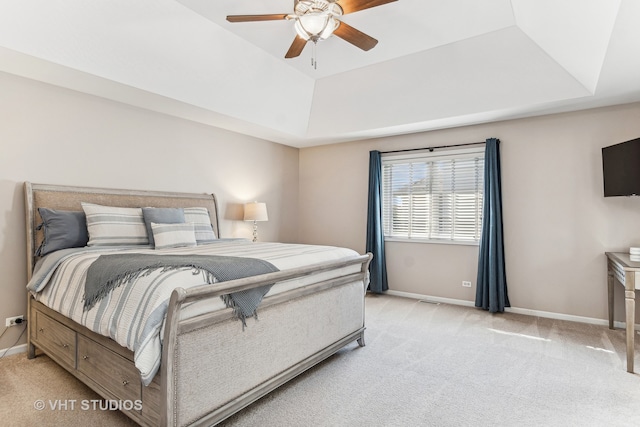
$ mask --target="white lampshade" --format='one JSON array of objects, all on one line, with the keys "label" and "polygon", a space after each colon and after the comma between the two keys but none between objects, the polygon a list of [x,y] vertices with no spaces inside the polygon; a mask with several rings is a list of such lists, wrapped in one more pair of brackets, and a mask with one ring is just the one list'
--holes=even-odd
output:
[{"label": "white lampshade", "polygon": [[253,202],[251,203],[246,203],[244,206],[244,221],[268,221],[268,217],[266,203],[260,202]]},{"label": "white lampshade", "polygon": [[338,26],[338,22],[332,15],[310,13],[302,16],[295,21],[294,28],[299,36],[306,40],[312,39],[315,40],[328,38]]}]

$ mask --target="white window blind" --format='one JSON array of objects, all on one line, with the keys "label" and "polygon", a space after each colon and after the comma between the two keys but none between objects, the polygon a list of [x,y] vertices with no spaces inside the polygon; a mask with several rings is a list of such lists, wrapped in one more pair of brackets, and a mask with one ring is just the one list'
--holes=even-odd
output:
[{"label": "white window blind", "polygon": [[478,242],[481,234],[484,166],[484,150],[473,149],[444,153],[424,153],[382,157],[383,211],[383,221],[385,237],[393,238],[471,243]]}]

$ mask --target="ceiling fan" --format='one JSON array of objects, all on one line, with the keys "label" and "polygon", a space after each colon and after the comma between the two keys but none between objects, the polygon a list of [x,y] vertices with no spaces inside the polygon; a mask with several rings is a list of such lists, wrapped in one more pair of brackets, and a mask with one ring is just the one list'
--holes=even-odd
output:
[{"label": "ceiling fan", "polygon": [[297,34],[292,44],[286,54],[284,58],[293,58],[299,56],[309,39],[316,44],[319,40],[326,39],[333,34],[361,49],[367,51],[373,48],[379,41],[340,20],[343,15],[397,1],[398,0],[294,0],[294,8],[293,13],[289,14],[284,13],[278,14],[252,15],[233,15],[227,16],[227,20],[232,23],[258,21],[283,20],[295,20],[294,26]]}]

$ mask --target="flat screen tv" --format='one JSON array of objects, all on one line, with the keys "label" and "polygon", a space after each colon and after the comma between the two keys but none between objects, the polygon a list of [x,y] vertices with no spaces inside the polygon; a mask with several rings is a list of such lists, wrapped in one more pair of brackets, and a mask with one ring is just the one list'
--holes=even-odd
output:
[{"label": "flat screen tv", "polygon": [[604,197],[619,196],[625,196],[640,195],[640,138],[602,148],[604,191]]}]

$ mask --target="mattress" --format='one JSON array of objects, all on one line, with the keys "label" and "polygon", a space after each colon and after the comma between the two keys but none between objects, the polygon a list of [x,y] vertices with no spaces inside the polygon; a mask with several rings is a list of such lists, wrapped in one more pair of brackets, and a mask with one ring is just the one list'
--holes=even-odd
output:
[{"label": "mattress", "polygon": [[[84,286],[87,270],[93,261],[100,255],[115,253],[173,254],[178,255],[216,255],[257,258],[268,261],[280,270],[307,266],[322,262],[344,259],[358,256],[357,252],[346,248],[326,246],[274,243],[256,243],[241,239],[221,239],[212,243],[195,247],[158,250],[146,247],[88,248],[67,249],[55,252],[40,260],[27,287],[38,301],[67,317],[97,333],[111,338],[121,345],[133,351],[135,364],[145,385],[149,384],[158,370],[161,358],[161,340],[167,306],[172,291],[177,287],[189,288],[207,284],[203,274],[196,274],[189,268],[163,272],[159,270],[137,279],[130,284],[117,287],[88,311],[84,310]],[[280,282],[273,285],[265,297],[270,296],[323,280],[359,271],[361,266],[356,265],[322,273],[318,275]],[[221,298],[193,304],[181,313],[183,317],[191,317],[207,312],[227,309]],[[238,321],[238,333],[242,333],[242,324]],[[251,320],[247,327],[251,328]]]}]

